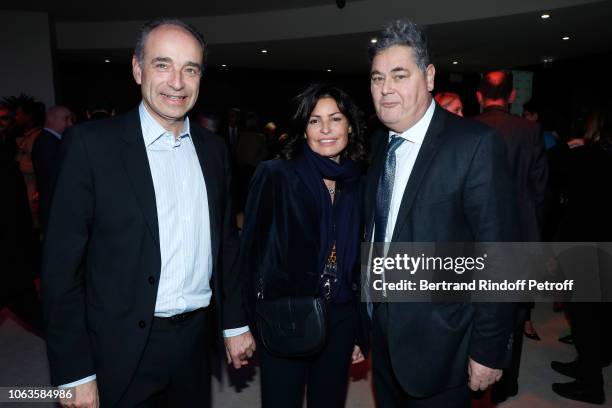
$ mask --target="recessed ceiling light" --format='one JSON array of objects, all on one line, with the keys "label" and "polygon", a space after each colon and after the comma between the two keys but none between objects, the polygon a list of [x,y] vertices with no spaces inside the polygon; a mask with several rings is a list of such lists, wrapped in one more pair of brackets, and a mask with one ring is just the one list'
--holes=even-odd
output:
[{"label": "recessed ceiling light", "polygon": [[370,42],[373,43],[377,43],[377,38],[371,38]]},{"label": "recessed ceiling light", "polygon": [[105,59],[104,62],[106,63],[110,63],[111,61],[109,59]]},{"label": "recessed ceiling light", "polygon": [[220,65],[223,67],[227,67],[227,65],[225,64]]},{"label": "recessed ceiling light", "polygon": [[457,65],[458,63],[458,61],[453,61],[452,63],[453,65]]},{"label": "recessed ceiling light", "polygon": [[550,18],[550,14],[546,13],[545,13],[541,15],[541,19],[546,19]]},{"label": "recessed ceiling light", "polygon": [[332,72],[332,69],[328,69],[325,71],[329,72]]},{"label": "recessed ceiling light", "polygon": [[263,49],[262,48],[261,53],[265,54],[269,52],[265,49]]},{"label": "recessed ceiling light", "polygon": [[569,36],[565,36],[561,38],[563,39],[562,40],[566,41],[570,39],[570,37]]}]

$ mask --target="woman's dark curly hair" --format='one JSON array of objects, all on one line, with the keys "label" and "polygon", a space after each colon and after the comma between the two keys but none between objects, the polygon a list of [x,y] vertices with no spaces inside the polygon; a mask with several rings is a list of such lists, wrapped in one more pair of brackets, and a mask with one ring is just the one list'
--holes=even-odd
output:
[{"label": "woman's dark curly hair", "polygon": [[282,159],[289,160],[295,158],[299,153],[302,145],[305,141],[304,137],[310,117],[318,101],[323,98],[332,98],[336,103],[340,111],[347,119],[352,130],[348,135],[348,142],[346,147],[342,154],[343,157],[347,157],[356,162],[363,162],[365,159],[365,153],[363,129],[361,119],[361,112],[350,96],[344,91],[338,87],[331,84],[314,83],[310,85],[301,93],[294,98],[297,108],[295,113],[292,118],[292,129],[289,137],[283,149],[278,156]]}]

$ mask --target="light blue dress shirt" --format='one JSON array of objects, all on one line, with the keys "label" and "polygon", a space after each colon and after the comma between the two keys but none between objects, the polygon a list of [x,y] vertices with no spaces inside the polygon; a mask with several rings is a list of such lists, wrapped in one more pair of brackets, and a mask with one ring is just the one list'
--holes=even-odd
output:
[{"label": "light blue dress shirt", "polygon": [[142,103],[139,108],[143,135],[155,192],[160,244],[161,266],[155,310],[155,317],[168,317],[208,306],[212,295],[210,284],[212,273],[212,266],[209,210],[206,186],[199,161],[190,134],[189,118],[185,119],[179,138],[165,130],[147,111]]}]

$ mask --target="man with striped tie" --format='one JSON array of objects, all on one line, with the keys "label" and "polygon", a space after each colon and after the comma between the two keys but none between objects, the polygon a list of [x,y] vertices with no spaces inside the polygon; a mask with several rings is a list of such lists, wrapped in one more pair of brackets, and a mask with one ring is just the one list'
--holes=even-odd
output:
[{"label": "man with striped tie", "polygon": [[[426,39],[420,28],[407,19],[389,23],[370,48],[371,68],[371,92],[377,116],[385,127],[372,136],[372,162],[365,186],[366,241],[371,242],[428,242],[432,243],[513,241],[516,237],[514,202],[510,175],[506,163],[504,142],[494,130],[447,112],[434,102],[430,93],[434,87],[435,68],[430,62]],[[513,310],[511,304],[487,303],[378,302],[368,307],[372,322],[373,372],[376,397],[381,407],[470,407],[470,390],[484,390],[502,376],[502,369],[509,361]]]}]

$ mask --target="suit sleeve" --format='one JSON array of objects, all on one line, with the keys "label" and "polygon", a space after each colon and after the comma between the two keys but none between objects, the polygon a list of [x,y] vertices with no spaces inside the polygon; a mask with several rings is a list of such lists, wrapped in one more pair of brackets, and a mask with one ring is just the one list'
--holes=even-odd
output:
[{"label": "suit sleeve", "polygon": [[49,205],[48,201],[49,191],[47,190],[50,167],[50,160],[43,144],[44,135],[40,135],[35,141],[32,148],[32,163],[39,195],[39,217],[41,222],[43,233],[44,231],[48,217]]},{"label": "suit sleeve", "polygon": [[43,309],[47,333],[47,343],[52,383],[56,385],[68,383],[95,374],[95,369],[86,320],[86,290],[83,263],[94,211],[94,192],[93,179],[84,142],[73,128],[67,132],[60,154],[61,169],[51,207],[46,238],[44,243],[41,276]]},{"label": "suit sleeve", "polygon": [[239,242],[233,208],[231,193],[232,178],[228,154],[225,146],[222,146],[224,168],[226,184],[225,186],[226,198],[223,216],[222,247],[222,264],[223,276],[221,280],[222,284],[222,329],[225,330],[246,327],[246,318],[244,310],[243,284],[236,261],[238,256],[239,246]]},{"label": "suit sleeve", "polygon": [[245,283],[245,296],[251,317],[254,311],[254,304],[256,292],[260,289],[259,279],[258,275],[261,271],[261,265],[263,261],[264,249],[269,239],[269,234],[274,208],[273,199],[273,184],[268,170],[265,164],[260,164],[257,168],[250,183],[245,210],[245,219],[241,239],[240,253],[238,265]]},{"label": "suit sleeve", "polygon": [[548,161],[545,153],[543,133],[541,132],[541,128],[538,127],[532,138],[533,146],[533,156],[529,170],[529,188],[531,188],[534,199],[540,231],[543,227],[544,207],[548,180]]},{"label": "suit sleeve", "polygon": [[[507,163],[505,146],[501,137],[497,133],[486,132],[481,138],[474,154],[464,190],[464,212],[477,242],[506,242],[518,240],[517,213],[513,191],[512,177]],[[469,354],[472,359],[490,368],[502,368],[508,365],[511,357],[511,336],[514,318],[514,304],[505,302],[494,303],[476,302],[471,305],[475,309]]]}]

